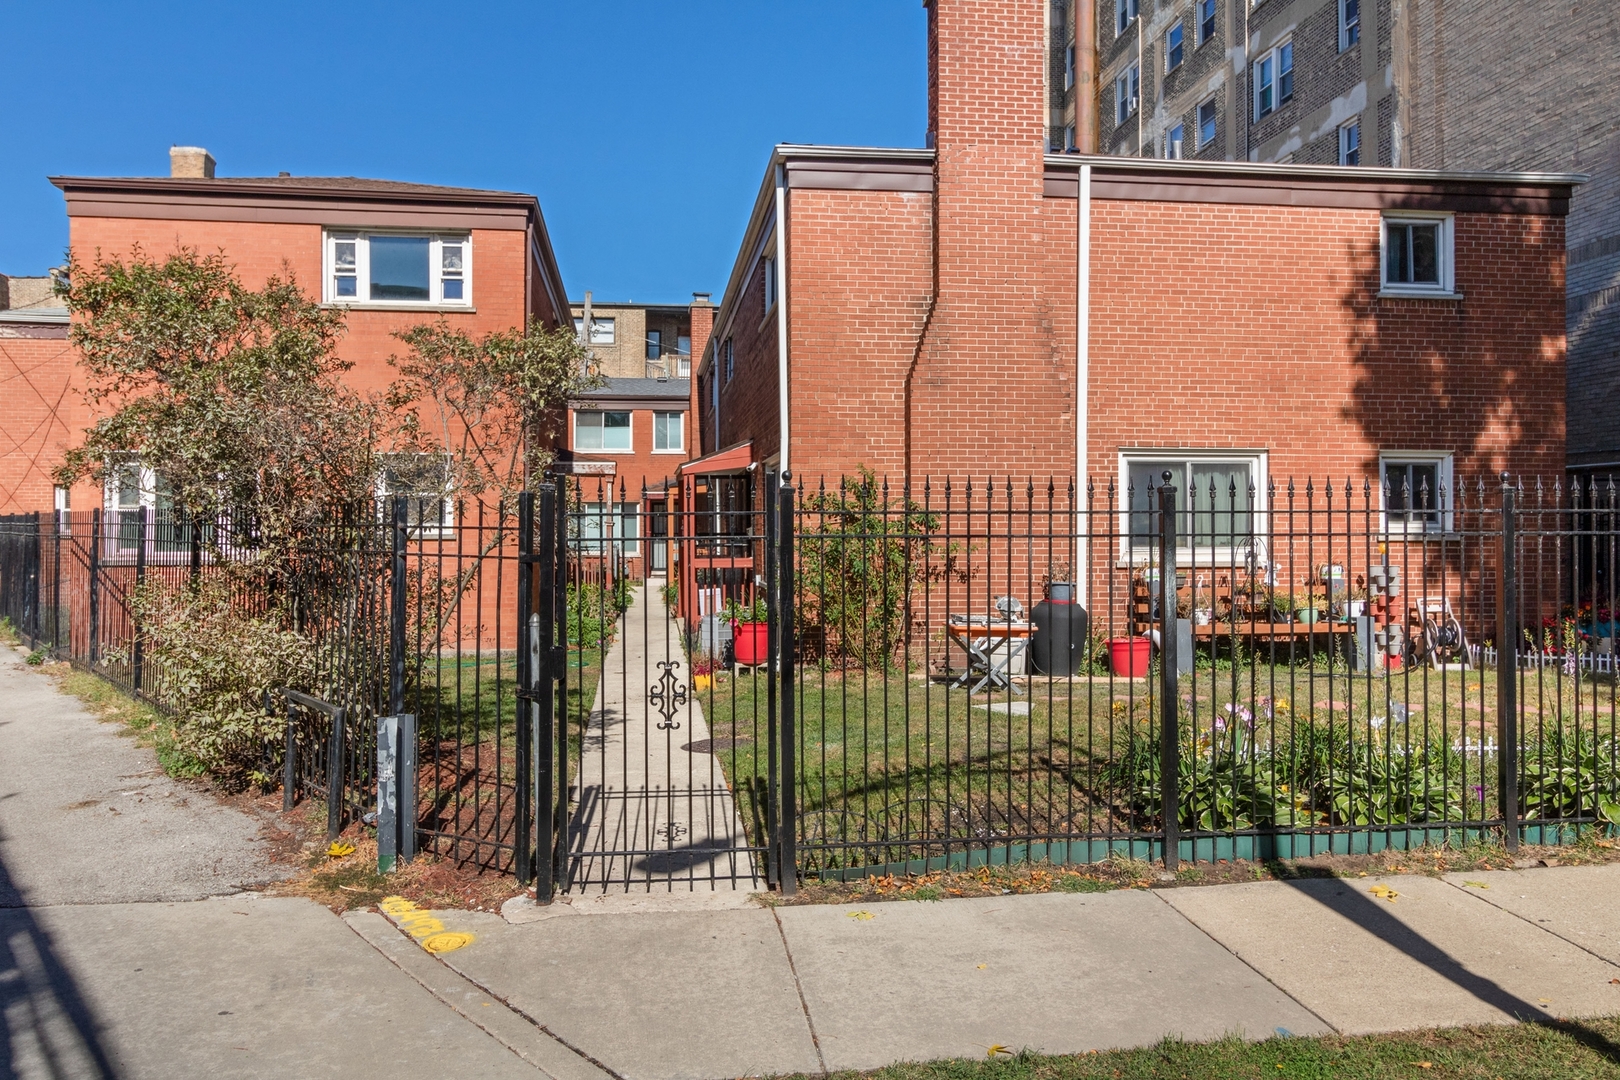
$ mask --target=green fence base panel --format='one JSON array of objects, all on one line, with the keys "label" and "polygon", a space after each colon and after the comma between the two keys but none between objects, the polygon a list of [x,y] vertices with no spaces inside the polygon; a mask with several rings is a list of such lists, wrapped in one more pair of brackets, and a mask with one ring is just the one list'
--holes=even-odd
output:
[{"label": "green fence base panel", "polygon": [[[1480,827],[1441,826],[1314,833],[1295,832],[1183,838],[1178,846],[1180,860],[1207,862],[1230,860],[1266,861],[1306,858],[1324,855],[1359,855],[1432,846],[1469,844],[1496,839],[1498,830]],[[858,867],[822,870],[811,875],[823,881],[850,881],[872,876],[919,875],[942,870],[961,871],[987,866],[1010,866],[1041,862],[1060,865],[1087,865],[1103,862],[1115,854],[1145,861],[1162,861],[1164,853],[1163,840],[1150,838],[1086,840],[977,847],[940,856]],[[1527,844],[1553,846],[1577,843],[1583,825],[1575,823],[1555,825],[1528,825],[1521,828],[1521,841]]]}]

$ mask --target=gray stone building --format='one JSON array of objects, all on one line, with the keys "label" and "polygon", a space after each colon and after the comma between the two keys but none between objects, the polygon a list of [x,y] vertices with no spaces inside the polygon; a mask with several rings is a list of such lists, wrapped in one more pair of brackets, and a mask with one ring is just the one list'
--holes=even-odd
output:
[{"label": "gray stone building", "polygon": [[1620,4],[1610,0],[1564,0],[1529,4],[1477,0],[1050,0],[1050,149],[1158,157],[1454,170],[1562,171],[1587,173],[1592,181],[1577,190],[1567,222],[1568,458],[1572,470],[1620,468],[1620,47]]}]

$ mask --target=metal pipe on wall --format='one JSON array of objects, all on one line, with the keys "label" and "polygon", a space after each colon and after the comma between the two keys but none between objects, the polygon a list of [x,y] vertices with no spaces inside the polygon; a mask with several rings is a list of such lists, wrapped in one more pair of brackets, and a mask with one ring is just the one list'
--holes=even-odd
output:
[{"label": "metal pipe on wall", "polygon": [[[1080,164],[1077,194],[1077,350],[1075,414],[1076,422],[1076,489],[1074,497],[1077,503],[1085,497],[1088,474],[1090,293],[1091,285],[1091,201],[1092,165]],[[1087,585],[1090,563],[1088,528],[1080,535],[1078,547],[1079,563],[1073,573],[1077,602],[1083,606],[1089,603]]]}]

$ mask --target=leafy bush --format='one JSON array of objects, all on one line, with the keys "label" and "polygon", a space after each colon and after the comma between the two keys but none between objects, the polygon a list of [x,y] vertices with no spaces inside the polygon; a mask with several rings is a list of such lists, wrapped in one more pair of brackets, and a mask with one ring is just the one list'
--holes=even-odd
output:
[{"label": "leafy bush", "polygon": [[904,640],[908,626],[912,591],[921,579],[933,541],[929,534],[937,527],[937,519],[909,501],[890,499],[871,469],[861,467],[858,476],[841,478],[837,491],[807,494],[802,501],[801,531],[797,546],[798,576],[801,593],[797,610],[799,628],[823,627],[830,647],[868,666],[888,667]]},{"label": "leafy bush", "polygon": [[151,579],[132,595],[132,607],[140,628],[147,662],[161,674],[167,699],[175,703],[174,748],[229,786],[274,782],[264,771],[265,744],[279,745],[285,720],[265,713],[265,692],[286,686],[318,692],[310,683],[315,657],[310,640],[288,628],[289,621],[279,609],[251,615],[232,602],[231,587],[222,576],[208,576],[189,587]]},{"label": "leafy bush", "polygon": [[606,649],[614,641],[617,619],[628,609],[630,602],[630,582],[621,578],[609,588],[597,583],[569,584],[567,591],[567,624],[565,630],[566,638],[569,644]]}]

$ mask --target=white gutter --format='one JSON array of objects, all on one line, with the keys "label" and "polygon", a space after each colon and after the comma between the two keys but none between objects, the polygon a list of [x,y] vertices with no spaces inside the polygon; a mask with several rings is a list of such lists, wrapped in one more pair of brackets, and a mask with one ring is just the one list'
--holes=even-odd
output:
[{"label": "white gutter", "polygon": [[788,284],[787,263],[788,245],[785,165],[778,161],[775,172],[776,287],[778,363],[779,434],[778,472],[784,484],[790,476],[790,450],[788,326]]},{"label": "white gutter", "polygon": [[[1090,295],[1091,289],[1091,230],[1092,164],[1082,164],[1079,171],[1077,213],[1078,230],[1077,301],[1076,436],[1076,489],[1074,497],[1076,505],[1084,505],[1088,480]],[[1092,523],[1086,518],[1079,539],[1079,564],[1073,571],[1078,604],[1088,604],[1087,583],[1090,571],[1090,550],[1087,538],[1092,530]]]}]

